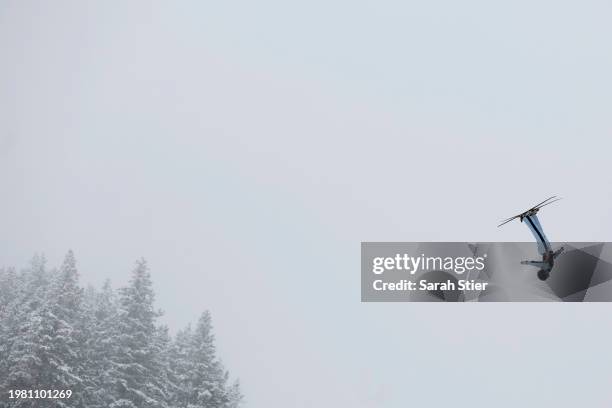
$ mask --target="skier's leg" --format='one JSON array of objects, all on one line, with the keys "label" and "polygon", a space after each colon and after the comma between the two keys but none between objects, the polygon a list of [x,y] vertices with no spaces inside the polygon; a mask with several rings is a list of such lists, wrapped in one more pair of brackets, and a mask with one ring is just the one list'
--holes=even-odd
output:
[{"label": "skier's leg", "polygon": [[532,233],[537,242],[538,251],[542,256],[549,251],[550,245],[541,228],[541,226],[537,218],[534,214],[533,216],[527,216],[524,218],[524,222],[528,227]]},{"label": "skier's leg", "polygon": [[521,264],[526,265],[528,265],[540,268],[544,268],[548,265],[546,262],[538,261],[522,261]]},{"label": "skier's leg", "polygon": [[551,246],[549,241],[546,236],[537,215],[533,215],[531,218],[536,228],[540,233],[542,237],[543,243],[547,250],[551,251]]}]

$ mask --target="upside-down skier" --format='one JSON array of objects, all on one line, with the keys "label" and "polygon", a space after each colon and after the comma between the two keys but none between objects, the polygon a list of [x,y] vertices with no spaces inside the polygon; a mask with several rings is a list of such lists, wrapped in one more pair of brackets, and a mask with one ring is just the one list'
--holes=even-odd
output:
[{"label": "upside-down skier", "polygon": [[543,207],[561,199],[553,196],[520,214],[505,220],[497,227],[499,227],[517,218],[526,224],[532,233],[537,243],[538,251],[542,257],[542,261],[522,261],[520,264],[531,265],[539,268],[537,275],[540,280],[545,280],[549,277],[554,265],[554,260],[563,252],[564,248],[562,247],[555,251],[553,250],[549,241],[546,237],[537,216],[538,211]]}]

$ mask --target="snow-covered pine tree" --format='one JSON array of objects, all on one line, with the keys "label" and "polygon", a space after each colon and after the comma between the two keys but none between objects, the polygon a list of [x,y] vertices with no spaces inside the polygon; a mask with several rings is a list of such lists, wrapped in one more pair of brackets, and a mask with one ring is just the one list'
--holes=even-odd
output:
[{"label": "snow-covered pine tree", "polygon": [[[45,332],[50,328],[44,318],[48,305],[48,294],[50,286],[50,275],[46,269],[46,260],[44,256],[36,255],[32,260],[29,268],[21,272],[18,277],[19,284],[16,285],[17,293],[13,300],[9,305],[5,317],[2,322],[6,333],[3,347],[4,353],[2,357],[5,360],[2,365],[6,371],[4,376],[0,380],[2,395],[6,397],[8,389],[36,389],[41,373],[45,370],[45,362],[43,358],[45,345],[42,340]],[[37,402],[25,400],[11,402],[9,406],[17,408],[36,407]],[[3,398],[0,402],[0,408],[8,407],[9,403]]]},{"label": "snow-covered pine tree", "polygon": [[167,369],[170,381],[173,386],[170,396],[171,407],[186,407],[189,401],[191,385],[189,381],[189,374],[191,367],[190,354],[192,333],[191,324],[184,329],[180,330],[176,335],[168,350],[168,364]]},{"label": "snow-covered pine tree", "polygon": [[94,401],[91,393],[96,389],[98,381],[97,376],[93,371],[95,365],[92,348],[94,336],[93,330],[95,326],[95,312],[97,304],[98,291],[91,284],[84,291],[83,296],[79,329],[82,334],[82,338],[80,343],[82,363],[81,364],[82,391],[83,405],[88,408],[94,406]]},{"label": "snow-covered pine tree", "polygon": [[62,265],[53,278],[46,303],[41,309],[40,315],[42,320],[39,356],[42,366],[37,379],[38,389],[69,390],[73,391],[73,397],[68,401],[59,399],[46,402],[45,406],[71,407],[76,408],[83,406],[82,397],[83,384],[82,375],[84,333],[82,331],[82,311],[83,291],[79,284],[79,280],[76,262],[73,252],[69,250]]},{"label": "snow-covered pine tree", "polygon": [[217,357],[211,317],[210,313],[206,311],[200,317],[190,338],[189,345],[187,369],[184,375],[188,385],[187,391],[188,397],[186,408],[226,408],[238,403],[241,398],[238,386],[227,387],[228,375],[221,362]]},{"label": "snow-covered pine tree", "polygon": [[173,371],[171,367],[173,354],[172,352],[173,346],[173,340],[169,333],[168,327],[164,325],[158,327],[154,338],[159,355],[159,381],[158,383],[165,398],[165,402],[170,407],[172,407],[172,398],[179,388]]},{"label": "snow-covered pine tree", "polygon": [[154,294],[147,265],[144,260],[139,260],[137,264],[128,287],[121,289],[119,295],[119,311],[116,323],[112,356],[112,370],[109,374],[114,379],[113,400],[109,408],[166,408],[165,384],[163,384],[163,368],[161,364],[161,352],[156,336],[157,332],[156,321],[160,313],[154,309]]},{"label": "snow-covered pine tree", "polygon": [[87,336],[84,347],[85,351],[84,356],[86,360],[84,365],[85,377],[85,386],[84,393],[86,408],[107,408],[114,401],[112,391],[114,382],[112,358],[115,345],[118,341],[118,332],[115,327],[118,314],[117,298],[109,280],[104,283],[101,292],[93,291],[89,292],[87,298],[86,318],[88,323]]},{"label": "snow-covered pine tree", "polygon": [[227,392],[228,394],[228,401],[227,408],[237,408],[241,406],[243,401],[243,396],[242,394],[239,380],[235,380],[229,387]]},{"label": "snow-covered pine tree", "polygon": [[[12,306],[15,305],[20,290],[18,284],[19,280],[17,274],[13,268],[2,268],[0,271],[0,373],[8,373],[8,365],[9,339],[11,336],[12,321],[11,317],[13,313]],[[0,389],[2,389],[3,379],[0,379]]]}]

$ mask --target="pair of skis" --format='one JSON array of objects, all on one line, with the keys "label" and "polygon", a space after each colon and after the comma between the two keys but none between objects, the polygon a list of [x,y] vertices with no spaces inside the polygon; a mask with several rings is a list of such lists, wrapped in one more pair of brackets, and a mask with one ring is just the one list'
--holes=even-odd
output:
[{"label": "pair of skis", "polygon": [[518,218],[522,219],[528,215],[533,215],[538,212],[541,208],[545,206],[553,203],[562,199],[555,196],[553,196],[549,198],[529,209],[520,214],[517,215],[502,221],[503,222],[497,226],[500,227],[511,221]]}]

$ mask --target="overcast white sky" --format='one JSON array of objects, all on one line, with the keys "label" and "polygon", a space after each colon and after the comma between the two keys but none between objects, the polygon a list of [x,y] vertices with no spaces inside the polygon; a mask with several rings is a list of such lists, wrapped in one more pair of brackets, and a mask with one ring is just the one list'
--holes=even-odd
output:
[{"label": "overcast white sky", "polygon": [[499,406],[608,406],[612,403],[609,305],[485,304],[468,305],[360,304],[360,241],[520,241],[532,238],[520,223],[497,229],[497,221],[556,193],[566,199],[542,212],[541,220],[551,240],[612,241],[610,150],[612,146],[611,5],[605,1],[345,1],[335,0],[300,2],[262,0],[213,2],[0,1],[0,265],[24,266],[34,252],[44,252],[57,265],[70,247],[76,253],[84,282],[98,284],[108,277],[117,285],[125,283],[137,257],[148,258],[165,321],[176,331],[205,309],[212,310],[221,355],[232,373],[241,379],[249,408],[324,407],[394,407],[446,405]]}]

